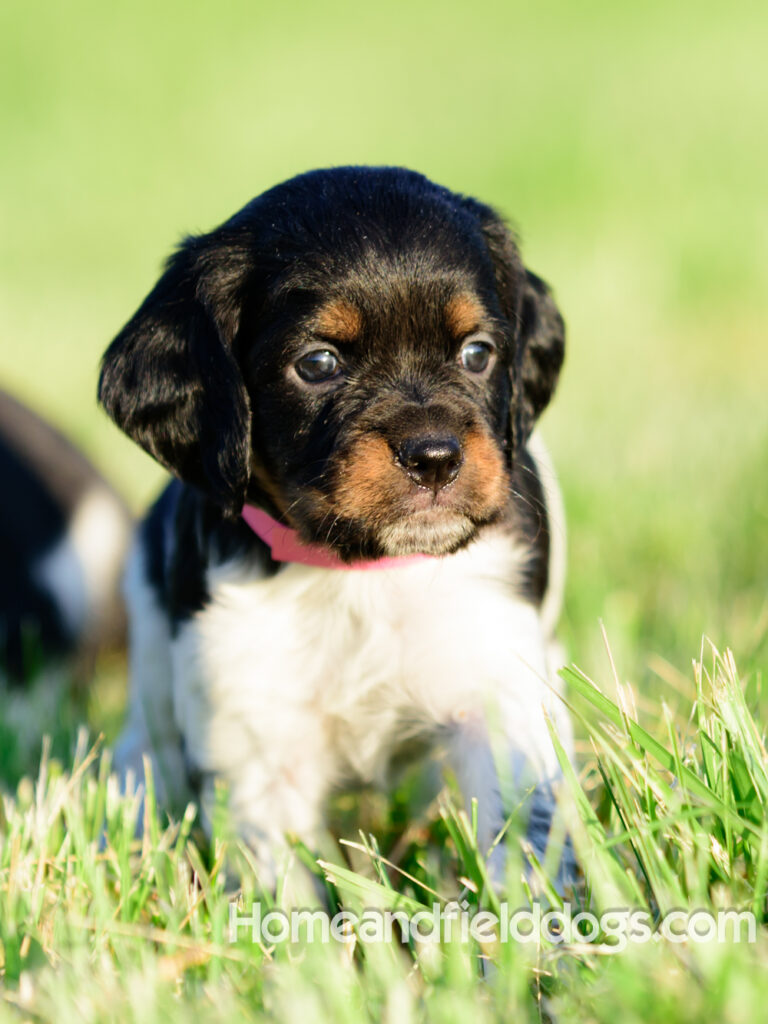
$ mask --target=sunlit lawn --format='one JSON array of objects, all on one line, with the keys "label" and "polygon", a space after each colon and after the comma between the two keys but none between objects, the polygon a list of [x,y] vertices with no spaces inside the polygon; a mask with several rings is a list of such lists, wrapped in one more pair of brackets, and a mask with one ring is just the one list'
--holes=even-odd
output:
[{"label": "sunlit lawn", "polygon": [[[212,227],[263,188],[309,167],[353,162],[406,164],[494,204],[517,225],[528,264],[553,284],[568,325],[568,358],[558,396],[543,425],[562,480],[568,514],[570,571],[562,633],[571,660],[613,691],[600,624],[604,624],[620,677],[634,682],[639,717],[668,746],[660,702],[676,708],[681,729],[694,695],[690,665],[706,635],[734,651],[760,730],[768,708],[759,690],[768,633],[768,350],[764,338],[768,300],[768,142],[763,128],[768,101],[764,46],[768,15],[756,5],[673,4],[416,5],[227,5],[54,3],[42,9],[13,0],[0,9],[0,383],[26,398],[78,441],[139,512],[159,486],[163,475],[98,413],[94,397],[99,354],[152,284],[164,256],[184,232]],[[37,979],[31,1013],[45,1018],[96,975],[90,1019],[163,1019],[201,1005],[211,1017],[239,1012],[325,1019],[426,1019],[457,1020],[477,999],[501,1020],[504,993],[522,1016],[540,1012],[527,993],[537,965],[502,957],[496,988],[476,979],[471,955],[415,971],[411,954],[349,974],[336,954],[315,953],[294,977],[288,957],[238,973],[212,953],[224,898],[214,880],[189,931],[204,967],[148,937],[150,928],[175,929],[185,916],[157,906],[186,892],[185,853],[104,857],[92,841],[97,822],[77,781],[65,816],[34,810],[31,788],[9,802],[7,814],[30,815],[25,870],[51,880],[24,903],[13,886],[14,854],[0,814],[0,941],[6,942],[4,995],[18,1002],[22,973]],[[707,962],[680,961],[657,950],[564,973],[582,1009],[572,1019],[643,1018],[644,971],[655,977],[655,1019],[733,1019],[733,987],[758,1005],[764,994],[746,960],[721,950]],[[82,704],[40,694],[0,709],[0,769],[12,782],[35,762],[41,733],[49,730],[66,767]],[[104,664],[83,712],[94,730],[115,734],[124,666]],[[765,878],[735,849],[723,883],[737,899],[764,892]],[[602,800],[589,721],[579,729],[590,800]],[[653,832],[671,864],[691,838]],[[103,930],[113,916],[139,930],[117,940]],[[64,837],[78,813],[91,820],[91,832]],[[408,861],[415,871],[429,848],[416,844]],[[125,885],[142,893],[125,917]],[[47,899],[63,901],[48,932]],[[711,1000],[689,996],[704,975]],[[312,994],[306,979],[324,974],[328,983]],[[439,822],[430,839],[453,847]],[[8,973],[8,948],[19,955],[14,979]],[[709,882],[694,897],[717,901]],[[614,808],[606,827],[620,828]],[[592,1002],[602,992],[603,1018]]]}]

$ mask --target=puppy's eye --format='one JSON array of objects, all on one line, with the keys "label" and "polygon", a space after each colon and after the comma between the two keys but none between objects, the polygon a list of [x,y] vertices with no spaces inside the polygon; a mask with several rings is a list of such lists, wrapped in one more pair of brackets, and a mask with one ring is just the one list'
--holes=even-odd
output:
[{"label": "puppy's eye", "polygon": [[319,383],[330,379],[336,375],[339,369],[339,359],[334,353],[328,350],[317,350],[308,353],[300,358],[295,365],[298,375],[305,381],[311,383]]},{"label": "puppy's eye", "polygon": [[479,340],[473,340],[467,342],[461,349],[459,358],[462,366],[467,370],[473,373],[482,373],[488,368],[493,354],[493,347],[490,343]]}]

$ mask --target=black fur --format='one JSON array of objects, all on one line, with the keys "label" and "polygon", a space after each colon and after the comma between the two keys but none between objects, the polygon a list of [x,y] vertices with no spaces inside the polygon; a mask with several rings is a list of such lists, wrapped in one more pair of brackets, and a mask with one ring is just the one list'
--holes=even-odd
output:
[{"label": "black fur", "polygon": [[[46,659],[72,653],[83,639],[69,627],[59,596],[51,590],[40,570],[45,559],[65,538],[78,505],[88,492],[96,488],[107,491],[109,486],[82,454],[52,426],[8,394],[0,391],[0,555],[0,682],[5,675],[15,683],[31,676]],[[109,625],[115,638],[121,633],[122,616]],[[128,534],[129,513],[124,509],[125,529]],[[121,507],[119,500],[111,491],[117,509]]]},{"label": "black fur", "polygon": [[[295,525],[306,541],[327,544],[345,559],[377,557],[383,553],[374,528],[375,511],[364,517],[329,515],[330,497],[343,481],[345,455],[364,432],[385,439],[394,452],[405,437],[426,430],[459,435],[471,427],[486,430],[502,448],[512,482],[506,511],[468,513],[474,531],[500,517],[525,535],[532,547],[530,597],[540,599],[546,574],[548,533],[540,486],[524,447],[534,423],[552,395],[563,358],[563,323],[545,284],[524,268],[512,236],[494,210],[404,169],[352,167],[309,172],[262,194],[215,231],[185,240],[151,293],[104,355],[99,398],[116,423],[199,496],[174,490],[176,542],[184,533],[188,562],[209,557],[198,544],[213,529],[219,541],[260,552],[260,544],[236,519],[246,500]],[[320,306],[333,298],[351,303],[362,317],[362,329],[353,344],[335,343],[348,366],[343,381],[311,387],[298,387],[289,370],[304,351],[324,345],[313,320]],[[464,291],[477,296],[484,310],[483,327],[492,338],[499,357],[487,375],[472,377],[456,365],[457,340],[447,335],[442,317],[447,300]],[[202,580],[191,578],[188,564],[171,572],[186,598],[168,598],[182,617],[206,599]],[[470,534],[445,548],[452,551],[472,538]],[[171,511],[168,497],[155,515]]]},{"label": "black fur", "polygon": [[233,520],[222,512],[221,508],[199,491],[186,487],[178,481],[172,481],[151,508],[140,528],[142,548],[145,553],[147,577],[174,630],[187,618],[205,607],[209,597],[205,577],[206,566],[234,559],[257,562],[262,576],[277,571],[278,564],[272,561],[269,550],[241,520]]}]

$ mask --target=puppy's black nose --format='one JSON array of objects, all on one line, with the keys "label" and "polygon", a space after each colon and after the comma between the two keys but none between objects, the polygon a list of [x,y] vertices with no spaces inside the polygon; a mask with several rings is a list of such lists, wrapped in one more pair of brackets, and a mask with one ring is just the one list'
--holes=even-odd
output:
[{"label": "puppy's black nose", "polygon": [[451,435],[441,437],[422,437],[405,441],[398,450],[398,459],[410,477],[421,486],[432,488],[436,492],[454,480],[458,474],[462,461],[462,450],[458,439]]}]

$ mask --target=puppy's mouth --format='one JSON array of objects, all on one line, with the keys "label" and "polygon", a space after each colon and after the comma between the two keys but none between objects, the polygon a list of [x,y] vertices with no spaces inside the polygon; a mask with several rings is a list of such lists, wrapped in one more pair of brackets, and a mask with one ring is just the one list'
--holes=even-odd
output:
[{"label": "puppy's mouth", "polygon": [[379,529],[377,538],[384,554],[388,556],[398,556],[422,553],[432,555],[441,555],[451,553],[459,549],[474,537],[479,525],[462,513],[456,513],[443,508],[433,508],[416,511],[396,522]]},{"label": "puppy's mouth", "polygon": [[482,526],[497,519],[507,503],[510,479],[501,447],[485,428],[475,427],[462,434],[426,432],[400,440],[397,444],[374,432],[363,433],[347,444],[334,460],[330,485],[321,499],[324,530],[318,521],[318,534],[345,558],[392,556],[416,554],[442,555],[452,553],[468,543]]}]

